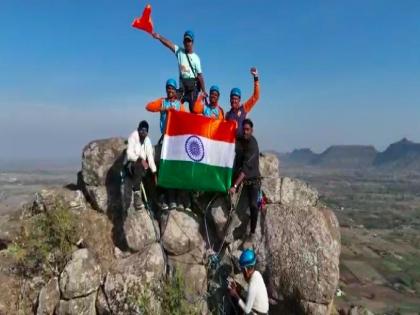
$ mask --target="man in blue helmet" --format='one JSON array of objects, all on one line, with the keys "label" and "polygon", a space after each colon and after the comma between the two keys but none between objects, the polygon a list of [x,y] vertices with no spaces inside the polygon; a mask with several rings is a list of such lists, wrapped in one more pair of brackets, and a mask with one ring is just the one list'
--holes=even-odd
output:
[{"label": "man in blue helmet", "polygon": [[205,96],[202,92],[197,99],[194,105],[193,111],[197,114],[201,114],[204,116],[219,120],[223,120],[224,116],[223,110],[218,104],[220,93],[219,87],[215,85],[210,87],[210,94],[209,98],[210,102],[209,104],[205,104]]},{"label": "man in blue helmet", "polygon": [[180,81],[180,86],[183,91],[183,100],[188,103],[190,112],[193,112],[193,106],[200,90],[207,96],[204,79],[202,73],[200,57],[193,51],[194,35],[193,31],[187,30],[184,34],[183,43],[184,47],[182,48],[172,42],[161,35],[155,32],[151,35],[156,39],[157,39],[165,46],[175,53],[178,62]]},{"label": "man in blue helmet", "polygon": [[[171,109],[179,111],[185,111],[183,103],[178,100],[176,92],[177,85],[176,80],[172,79],[168,79],[166,82],[166,98],[162,97],[155,100],[151,102],[146,105],[146,110],[153,112],[160,112],[160,129],[163,137],[166,125],[167,113]],[[166,210],[169,208],[173,209],[177,207],[177,194],[176,190],[168,189],[167,192],[167,198],[169,205],[164,201],[164,197],[161,195],[161,206],[162,210]],[[160,155],[161,145],[159,140],[156,150],[159,157]],[[187,203],[186,207],[190,207],[187,200],[185,203]]]},{"label": "man in blue helmet", "polygon": [[255,252],[251,249],[245,249],[240,256],[239,262],[244,279],[249,284],[246,301],[245,303],[240,296],[237,284],[233,281],[230,282],[228,287],[230,296],[234,299],[245,314],[249,314],[264,315],[268,314],[269,308],[269,303],[267,290],[261,273],[255,269],[256,261],[256,257]]},{"label": "man in blue helmet", "polygon": [[237,136],[240,136],[242,133],[242,123],[258,100],[260,96],[260,89],[258,73],[257,69],[254,66],[250,71],[254,79],[254,88],[253,95],[244,103],[240,105],[241,99],[241,90],[238,88],[233,88],[230,93],[230,99],[231,109],[226,113],[225,118],[227,120],[233,120],[237,122]]}]

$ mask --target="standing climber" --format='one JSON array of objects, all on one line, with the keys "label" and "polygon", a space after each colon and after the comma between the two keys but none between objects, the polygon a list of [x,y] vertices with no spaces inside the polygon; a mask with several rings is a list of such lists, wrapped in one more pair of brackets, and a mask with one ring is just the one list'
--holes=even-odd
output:
[{"label": "standing climber", "polygon": [[[167,98],[160,98],[147,104],[145,109],[152,112],[160,112],[160,128],[162,135],[157,146],[157,150],[160,157],[161,143],[166,125],[167,116],[167,112],[170,110],[185,111],[184,105],[177,97],[176,91],[177,87],[177,82],[173,79],[168,79],[166,82],[166,90]],[[163,210],[173,209],[177,207],[177,191],[173,189],[169,189],[165,192],[167,193],[166,202],[163,193],[160,197],[160,205]],[[186,200],[187,206],[190,206],[187,201]]]},{"label": "standing climber", "polygon": [[161,97],[151,102],[146,105],[146,110],[153,112],[160,112],[160,129],[162,134],[164,133],[166,125],[167,111],[171,109],[179,111],[185,111],[184,105],[181,101],[177,99],[176,88],[177,90],[177,82],[173,79],[168,79],[166,82],[166,94],[167,94],[166,98]]},{"label": "standing climber", "polygon": [[126,153],[128,161],[126,165],[126,169],[129,177],[133,180],[134,206],[136,210],[144,209],[144,205],[142,199],[140,186],[143,180],[149,171],[153,174],[154,180],[156,184],[156,164],[155,166],[153,147],[151,141],[148,136],[149,124],[144,120],[139,123],[137,130],[136,130],[131,133],[128,139],[128,144]]},{"label": "standing climber", "polygon": [[197,97],[199,92],[202,91],[205,96],[207,96],[204,79],[202,73],[200,57],[193,51],[194,35],[192,31],[188,30],[184,33],[183,42],[184,48],[182,48],[155,32],[151,35],[156,39],[157,39],[174,53],[178,61],[180,81],[180,87],[183,92],[183,101],[188,103],[190,112],[193,112],[193,106]]},{"label": "standing climber", "polygon": [[229,295],[236,301],[238,306],[242,309],[245,314],[267,315],[269,310],[269,303],[267,290],[261,273],[255,269],[256,261],[256,257],[255,252],[251,249],[245,249],[242,253],[239,260],[240,267],[245,280],[249,285],[247,295],[246,302],[243,301],[240,295],[236,282],[232,281],[229,284]]},{"label": "standing climber", "polygon": [[251,220],[249,239],[251,242],[255,242],[255,234],[258,218],[259,208],[257,202],[261,184],[260,178],[261,176],[259,170],[259,149],[257,141],[253,135],[253,122],[247,118],[243,120],[241,128],[242,132],[242,136],[238,137],[236,143],[236,154],[234,164],[234,177],[233,184],[229,191],[230,194],[234,194],[237,190],[240,184],[243,183],[243,187],[242,192],[247,194],[250,211],[250,222]]},{"label": "standing climber", "polygon": [[194,113],[198,114],[202,114],[204,116],[220,120],[223,120],[224,116],[223,110],[218,104],[220,93],[219,87],[215,85],[210,87],[210,93],[209,97],[210,103],[205,105],[205,96],[202,92],[198,97],[193,108]]},{"label": "standing climber", "polygon": [[237,136],[242,136],[242,123],[246,117],[258,100],[260,96],[260,89],[258,73],[257,69],[254,66],[250,71],[254,79],[254,89],[253,94],[246,102],[241,105],[241,90],[237,87],[232,89],[230,93],[230,99],[231,109],[227,112],[225,116],[226,120],[235,120],[237,123]]}]

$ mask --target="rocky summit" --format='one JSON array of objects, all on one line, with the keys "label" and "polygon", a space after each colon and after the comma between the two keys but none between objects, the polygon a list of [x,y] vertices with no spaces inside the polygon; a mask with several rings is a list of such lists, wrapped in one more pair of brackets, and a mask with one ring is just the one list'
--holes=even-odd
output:
[{"label": "rocky summit", "polygon": [[[241,250],[250,245],[247,239],[249,215],[244,195],[234,201],[235,209],[224,194],[196,193],[192,211],[176,210],[162,212],[153,200],[157,199],[146,184],[151,207],[147,210],[135,211],[132,206],[130,181],[124,176],[123,163],[126,146],[124,139],[112,138],[90,142],[84,149],[77,183],[59,189],[47,187],[35,195],[34,201],[24,207],[19,218],[13,218],[13,223],[1,222],[1,226],[10,227],[7,233],[1,233],[3,248],[0,252],[0,280],[4,289],[0,291],[0,314],[54,314],[58,315],[129,314],[169,314],[171,305],[176,301],[179,314],[229,314],[231,305],[226,297],[226,277],[231,277],[244,282],[237,263]],[[267,203],[260,214],[256,235],[253,245],[258,256],[257,267],[263,275],[270,296],[270,314],[312,314],[322,315],[334,313],[334,300],[339,278],[340,233],[336,215],[319,201],[318,192],[303,181],[282,176],[277,157],[272,154],[261,154],[260,159],[262,187]],[[180,303],[176,289],[180,289],[186,303]]]}]

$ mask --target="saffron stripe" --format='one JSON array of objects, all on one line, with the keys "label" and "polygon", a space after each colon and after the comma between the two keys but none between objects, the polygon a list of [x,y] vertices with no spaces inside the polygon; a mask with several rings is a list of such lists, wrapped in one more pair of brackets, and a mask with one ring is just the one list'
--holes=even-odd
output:
[{"label": "saffron stripe", "polygon": [[219,120],[213,119],[199,115],[179,111],[169,110],[167,118],[167,122],[165,134],[170,136],[192,134],[197,135],[211,139],[226,142],[233,143],[235,142],[236,128],[236,121],[231,121]]}]

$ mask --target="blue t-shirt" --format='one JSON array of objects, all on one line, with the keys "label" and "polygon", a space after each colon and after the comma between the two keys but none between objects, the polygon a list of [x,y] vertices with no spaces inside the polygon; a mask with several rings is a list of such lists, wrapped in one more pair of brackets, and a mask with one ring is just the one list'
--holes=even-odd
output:
[{"label": "blue t-shirt", "polygon": [[[178,47],[180,46],[175,45],[175,54],[177,58],[178,62],[179,70],[181,78],[186,79],[192,79],[196,77],[197,75],[202,73],[201,64],[199,56],[195,53],[194,52],[187,55],[184,48]],[[191,69],[190,65],[187,58],[189,58],[193,69]]]}]

